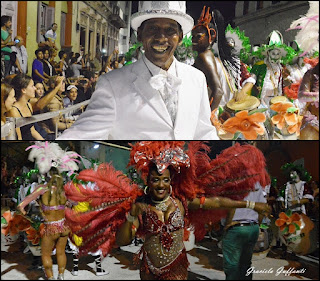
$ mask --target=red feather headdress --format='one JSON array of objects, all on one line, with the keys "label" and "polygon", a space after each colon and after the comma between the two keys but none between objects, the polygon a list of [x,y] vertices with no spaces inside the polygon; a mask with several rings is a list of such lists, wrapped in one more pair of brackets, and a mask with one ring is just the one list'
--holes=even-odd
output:
[{"label": "red feather headdress", "polygon": [[[214,41],[216,37],[216,33],[215,29],[211,28],[209,28],[209,25],[212,19],[212,15],[210,13],[210,8],[209,6],[206,12],[206,6],[204,6],[201,14],[198,20],[198,23],[192,28],[194,29],[199,26],[203,26],[207,28],[208,33],[209,37],[209,40],[210,44]],[[211,31],[215,32],[213,36],[211,36]]]}]

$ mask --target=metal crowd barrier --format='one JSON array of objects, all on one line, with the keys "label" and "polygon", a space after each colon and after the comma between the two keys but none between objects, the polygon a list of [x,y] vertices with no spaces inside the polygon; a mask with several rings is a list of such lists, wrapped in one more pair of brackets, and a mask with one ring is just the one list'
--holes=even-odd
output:
[{"label": "metal crowd barrier", "polygon": [[[5,138],[7,140],[17,140],[16,128],[19,128],[25,125],[32,124],[36,122],[37,122],[50,119],[67,113],[78,109],[89,104],[90,100],[85,101],[66,108],[62,110],[40,114],[37,114],[30,117],[20,117],[16,118],[12,117],[7,117],[6,119],[6,123],[2,126],[1,127],[1,138]],[[57,124],[56,123],[55,134],[55,138],[57,138],[58,130]]]}]

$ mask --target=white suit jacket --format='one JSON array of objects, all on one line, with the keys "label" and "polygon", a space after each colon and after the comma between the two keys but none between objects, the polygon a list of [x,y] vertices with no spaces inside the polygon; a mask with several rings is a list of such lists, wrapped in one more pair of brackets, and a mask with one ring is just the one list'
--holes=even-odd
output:
[{"label": "white suit jacket", "polygon": [[210,121],[210,109],[205,76],[202,72],[192,67],[177,61],[176,68],[178,76],[182,81],[178,93],[178,106],[176,120],[174,125],[159,92],[151,87],[148,81],[152,75],[142,59],[141,59],[132,64],[112,71],[100,77],[87,109],[70,128],[65,131],[57,140],[104,140],[108,139],[117,140],[207,140],[218,139],[216,132]]}]

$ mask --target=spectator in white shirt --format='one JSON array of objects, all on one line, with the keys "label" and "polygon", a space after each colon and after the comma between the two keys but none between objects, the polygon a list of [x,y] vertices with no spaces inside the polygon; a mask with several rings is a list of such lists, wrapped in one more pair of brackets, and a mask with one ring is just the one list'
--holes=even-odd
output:
[{"label": "spectator in white shirt", "polygon": [[71,63],[70,68],[72,69],[73,73],[73,77],[79,77],[81,75],[80,70],[84,69],[85,67],[84,60],[81,60],[81,65],[79,64],[77,64],[77,59],[76,57],[72,57],[71,59]]},{"label": "spectator in white shirt", "polygon": [[28,56],[27,51],[24,45],[24,41],[22,37],[21,36],[17,36],[14,38],[15,44],[15,45],[11,47],[12,52],[14,52],[16,53],[16,57],[19,62],[20,66],[20,70],[15,64],[15,73],[22,73],[26,74],[28,70]]},{"label": "spectator in white shirt", "polygon": [[50,29],[46,32],[45,36],[48,40],[48,41],[52,43],[52,48],[53,46],[56,50],[57,49],[55,45],[55,41],[57,37],[57,35],[56,31],[58,27],[59,26],[55,23],[53,23]]}]

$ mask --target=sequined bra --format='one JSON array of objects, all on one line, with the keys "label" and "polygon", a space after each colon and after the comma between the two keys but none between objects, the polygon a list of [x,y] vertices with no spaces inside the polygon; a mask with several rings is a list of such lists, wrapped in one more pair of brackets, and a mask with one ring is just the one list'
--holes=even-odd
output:
[{"label": "sequined bra", "polygon": [[152,234],[157,234],[163,232],[164,230],[167,232],[172,232],[183,228],[184,226],[184,220],[180,210],[176,202],[173,198],[170,197],[171,201],[172,201],[176,208],[170,215],[167,222],[164,222],[159,219],[157,214],[154,210],[153,212],[149,206],[147,210],[143,215],[143,226],[144,232]]},{"label": "sequined bra", "polygon": [[171,201],[172,201],[176,208],[170,215],[167,222],[164,222],[159,219],[157,213],[149,207],[146,212],[142,216],[142,221],[143,231],[145,234],[160,235],[160,240],[162,245],[168,250],[172,247],[173,239],[170,233],[171,233],[184,228],[184,219],[180,210],[175,200],[170,197]]},{"label": "sequined bra", "polygon": [[52,206],[48,206],[43,204],[42,205],[41,207],[43,211],[47,211],[58,210],[63,210],[65,209],[65,205]]}]

